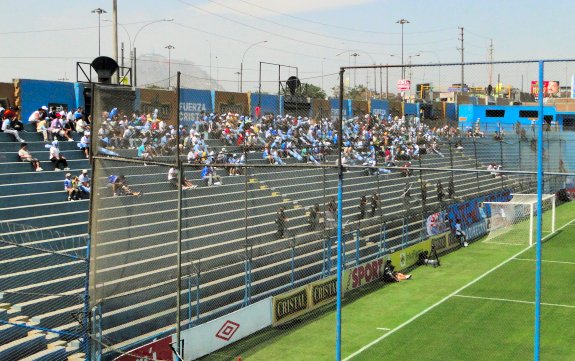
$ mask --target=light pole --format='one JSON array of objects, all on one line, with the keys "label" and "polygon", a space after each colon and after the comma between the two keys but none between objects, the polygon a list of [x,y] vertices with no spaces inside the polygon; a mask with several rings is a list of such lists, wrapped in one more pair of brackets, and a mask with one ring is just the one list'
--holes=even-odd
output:
[{"label": "light pole", "polygon": [[101,14],[106,13],[108,13],[106,11],[100,8],[97,8],[93,10],[90,12],[98,14],[98,56],[102,55],[101,54]]},{"label": "light pole", "polygon": [[403,66],[404,62],[404,25],[408,23],[411,23],[407,20],[402,18],[395,23],[397,23],[401,25],[401,55],[402,75],[402,79],[405,79],[405,70]]},{"label": "light pole", "polygon": [[167,49],[168,49],[168,89],[172,88],[171,87],[171,50],[176,48],[172,45],[168,45],[164,47]]},{"label": "light pole", "polygon": [[[354,58],[354,68],[357,64],[357,56],[359,56],[359,54],[354,52],[349,56],[353,56]],[[354,88],[356,88],[356,69],[354,69]]]},{"label": "light pole", "polygon": [[215,56],[216,64],[216,88],[218,87],[219,81],[219,60],[218,56]]},{"label": "light pole", "polygon": [[255,46],[263,43],[267,43],[267,40],[263,40],[252,44],[245,50],[242,56],[241,64],[240,68],[239,77],[240,78],[239,83],[239,92],[241,93],[243,90],[243,64],[245,56],[248,50]]},{"label": "light pole", "polygon": [[233,74],[236,74],[238,78],[237,82],[238,84],[237,89],[238,87],[238,92],[241,92],[241,84],[240,86],[241,80],[241,72],[236,72]]},{"label": "light pole", "polygon": [[133,47],[133,66],[134,82],[134,86],[137,86],[137,60],[136,45],[136,41],[138,36],[143,29],[153,24],[161,22],[171,22],[175,19],[171,18],[169,19],[162,19],[153,21],[143,25],[143,26],[139,28],[135,35],[132,43]]},{"label": "light pole", "polygon": [[213,90],[212,85],[212,50],[211,43],[209,40],[205,40],[208,42],[209,48],[209,75],[210,81],[209,79],[210,86],[210,90]]}]

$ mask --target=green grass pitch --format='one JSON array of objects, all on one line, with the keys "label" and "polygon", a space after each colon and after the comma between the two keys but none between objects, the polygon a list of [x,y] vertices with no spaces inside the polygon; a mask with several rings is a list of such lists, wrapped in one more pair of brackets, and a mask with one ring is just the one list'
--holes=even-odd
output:
[{"label": "green grass pitch", "polygon": [[[442,258],[442,266],[438,268],[420,267],[413,271],[413,280],[385,286],[379,283],[367,287],[358,293],[346,297],[342,313],[342,360],[533,360],[535,248],[527,248],[527,243],[516,245],[484,242],[480,240],[467,248],[456,251]],[[575,201],[557,208],[556,226],[560,230],[543,242],[542,253],[541,360],[566,361],[575,359]],[[330,305],[298,322],[282,328],[267,330],[204,358],[206,360],[236,360],[239,356],[243,361],[294,360],[335,360],[335,307]]]}]

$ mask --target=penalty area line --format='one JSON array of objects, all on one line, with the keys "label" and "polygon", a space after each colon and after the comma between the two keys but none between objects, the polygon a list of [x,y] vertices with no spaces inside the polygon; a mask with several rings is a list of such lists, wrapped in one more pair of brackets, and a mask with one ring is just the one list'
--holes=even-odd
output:
[{"label": "penalty area line", "polygon": [[[575,262],[563,261],[545,260],[541,260],[541,262],[545,263],[549,263],[566,264],[575,265]],[[528,261],[535,262],[536,260],[537,259],[521,258],[515,258],[515,260],[522,261]]]},{"label": "penalty area line", "polygon": [[[358,355],[403,328],[435,308],[445,302],[465,289],[476,283],[490,274],[518,257],[533,247],[529,246],[502,262],[473,280],[466,284],[432,305],[415,315],[398,326],[349,355],[342,361],[347,361]],[[556,232],[572,224],[575,220],[575,218],[557,229]],[[543,240],[556,233],[554,233],[542,238]]]},{"label": "penalty area line", "polygon": [[[528,304],[533,305],[536,303],[532,301],[519,300],[500,298],[486,297],[478,296],[464,295],[456,294],[458,295],[454,295],[454,297],[462,298],[475,299],[484,300],[497,301],[513,303]],[[572,305],[558,304],[541,302],[541,305],[558,307],[571,308],[575,308],[575,305]]]}]

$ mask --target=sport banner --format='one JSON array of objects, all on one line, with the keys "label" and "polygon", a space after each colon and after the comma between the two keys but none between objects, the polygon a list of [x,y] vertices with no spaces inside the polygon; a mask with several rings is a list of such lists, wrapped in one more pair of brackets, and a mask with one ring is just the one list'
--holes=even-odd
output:
[{"label": "sport banner", "polygon": [[272,297],[272,325],[275,326],[291,320],[305,314],[310,306],[311,298],[309,294],[309,287],[306,285],[280,295]]},{"label": "sport banner", "polygon": [[345,269],[343,273],[343,293],[347,292],[372,282],[381,278],[385,261],[388,256],[380,258],[364,263],[349,269]]},{"label": "sport banner", "polygon": [[337,276],[332,276],[312,283],[307,287],[309,287],[310,301],[310,308],[312,309],[336,300],[337,292],[336,293],[337,285]]}]

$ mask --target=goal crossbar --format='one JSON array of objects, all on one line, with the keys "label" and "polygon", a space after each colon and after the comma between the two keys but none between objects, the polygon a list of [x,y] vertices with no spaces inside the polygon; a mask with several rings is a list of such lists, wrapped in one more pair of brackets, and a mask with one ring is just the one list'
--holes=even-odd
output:
[{"label": "goal crossbar", "polygon": [[[533,239],[535,223],[535,216],[537,201],[537,194],[511,194],[512,198],[509,202],[489,201],[483,202],[484,205],[491,205],[500,206],[511,205],[509,206],[518,205],[524,205],[529,207],[529,244],[530,246],[534,244],[534,239]],[[542,201],[551,201],[551,233],[555,233],[555,221],[556,215],[555,208],[556,202],[554,194],[542,194]],[[491,216],[493,217],[493,213]]]}]

